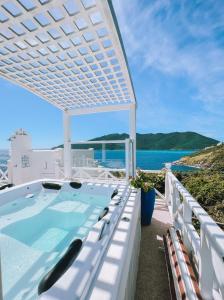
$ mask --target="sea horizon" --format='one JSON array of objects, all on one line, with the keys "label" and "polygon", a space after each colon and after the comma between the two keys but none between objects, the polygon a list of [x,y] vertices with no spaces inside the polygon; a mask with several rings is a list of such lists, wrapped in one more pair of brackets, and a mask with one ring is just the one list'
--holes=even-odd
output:
[{"label": "sea horizon", "polygon": [[[164,150],[136,150],[136,167],[145,170],[160,170],[164,168],[166,163],[171,163],[178,160],[183,157],[192,154],[198,150],[185,150],[166,149],[168,150],[162,149]],[[102,150],[94,150],[94,159],[98,161],[100,165],[111,168],[125,168],[125,150],[106,150],[106,161],[102,161]],[[9,149],[0,149],[0,164],[6,164],[9,157]],[[180,170],[184,171],[191,170],[195,169],[191,167],[181,166],[172,166],[173,170]]]}]

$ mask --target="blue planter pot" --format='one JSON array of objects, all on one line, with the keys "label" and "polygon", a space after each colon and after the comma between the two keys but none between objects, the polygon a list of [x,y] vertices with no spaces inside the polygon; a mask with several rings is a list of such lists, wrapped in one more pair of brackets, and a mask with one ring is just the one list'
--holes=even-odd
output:
[{"label": "blue planter pot", "polygon": [[144,225],[150,225],[154,208],[155,200],[156,192],[155,194],[155,189],[153,189],[148,192],[143,192],[145,191],[141,190],[141,224]]}]

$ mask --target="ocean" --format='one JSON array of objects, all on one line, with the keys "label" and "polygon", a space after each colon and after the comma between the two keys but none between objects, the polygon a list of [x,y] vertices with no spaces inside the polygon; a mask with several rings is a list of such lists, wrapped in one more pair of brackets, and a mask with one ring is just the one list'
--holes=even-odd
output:
[{"label": "ocean", "polygon": [[[172,162],[177,160],[184,156],[189,155],[195,151],[179,150],[137,150],[137,167],[141,169],[148,170],[158,170],[164,168],[166,162]],[[125,164],[125,150],[106,150],[106,161],[102,162],[102,150],[95,150],[94,154],[94,158],[99,161],[99,164],[109,167],[120,168],[124,168]],[[9,156],[7,150],[0,150],[0,164],[5,164]],[[173,166],[173,169],[178,170],[191,170],[195,168],[193,168],[182,166]]]},{"label": "ocean", "polygon": [[[196,151],[184,150],[137,150],[136,157],[136,164],[138,168],[146,170],[159,170],[165,167],[165,163],[175,161],[180,159],[180,158],[191,154]],[[125,164],[125,150],[106,150],[106,163],[102,162],[102,151],[96,149],[95,154],[95,159],[100,161],[103,166],[111,167],[124,168]],[[172,169],[175,170],[180,170],[185,171],[192,170],[195,168],[183,166],[173,166]]]},{"label": "ocean", "polygon": [[8,150],[0,150],[0,165],[5,165],[7,161],[9,158]]}]

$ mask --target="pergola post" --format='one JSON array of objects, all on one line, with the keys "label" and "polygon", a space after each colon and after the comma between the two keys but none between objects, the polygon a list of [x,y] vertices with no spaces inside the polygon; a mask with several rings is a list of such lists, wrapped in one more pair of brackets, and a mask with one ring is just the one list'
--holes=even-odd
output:
[{"label": "pergola post", "polygon": [[106,160],[106,147],[105,143],[102,143],[102,162],[104,162],[105,164]]},{"label": "pergola post", "polygon": [[70,179],[72,174],[72,168],[71,149],[71,117],[65,110],[63,113],[64,132],[64,176],[66,179]]},{"label": "pergola post", "polygon": [[136,105],[132,105],[129,111],[130,116],[129,121],[130,122],[129,127],[129,135],[132,142],[131,153],[130,157],[131,161],[131,176],[135,177],[136,173]]},{"label": "pergola post", "polygon": [[126,139],[125,142],[125,167],[126,181],[128,182],[130,174],[130,139]]}]

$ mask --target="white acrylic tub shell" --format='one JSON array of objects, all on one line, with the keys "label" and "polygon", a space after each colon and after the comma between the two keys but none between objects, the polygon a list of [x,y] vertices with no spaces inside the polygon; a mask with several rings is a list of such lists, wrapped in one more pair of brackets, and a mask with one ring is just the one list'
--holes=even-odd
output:
[{"label": "white acrylic tub shell", "polygon": [[[39,296],[39,300],[58,300],[64,299],[68,300],[83,299],[93,299],[97,300],[102,299],[134,299],[135,283],[135,279],[137,272],[137,267],[140,237],[140,194],[124,184],[115,185],[98,183],[83,183],[81,190],[87,192],[97,194],[106,194],[111,195],[114,189],[118,188],[119,194],[112,199],[109,206],[109,213],[100,221],[95,224],[84,241],[83,246],[77,258],[72,265],[54,285],[47,291]],[[18,197],[34,193],[42,188],[42,182],[51,181],[47,179],[32,182],[8,189],[0,192],[0,204],[2,205]],[[67,182],[51,180],[63,184],[61,191],[72,189]],[[122,197],[120,205],[113,205]],[[127,217],[129,221],[123,221],[122,217]],[[98,239],[102,234],[102,239]]]}]

